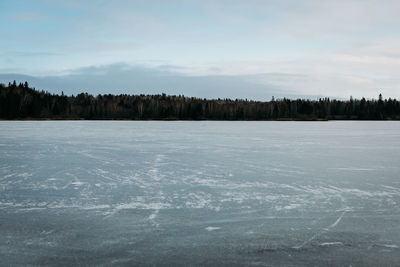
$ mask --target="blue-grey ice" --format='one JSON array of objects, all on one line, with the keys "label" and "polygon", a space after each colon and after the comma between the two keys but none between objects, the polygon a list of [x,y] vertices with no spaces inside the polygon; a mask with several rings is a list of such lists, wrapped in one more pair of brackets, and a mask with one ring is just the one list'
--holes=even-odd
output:
[{"label": "blue-grey ice", "polygon": [[1,121],[0,127],[0,265],[105,265],[170,265],[208,265],[327,266],[397,266],[400,260],[400,122],[349,121],[305,122],[113,121]]}]

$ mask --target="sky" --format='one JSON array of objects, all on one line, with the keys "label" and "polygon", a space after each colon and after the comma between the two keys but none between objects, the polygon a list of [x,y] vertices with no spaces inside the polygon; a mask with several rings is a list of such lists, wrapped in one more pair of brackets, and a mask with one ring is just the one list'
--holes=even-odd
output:
[{"label": "sky", "polygon": [[380,92],[385,97],[400,98],[400,1],[396,0],[302,0],[142,0],[85,0],[0,0],[0,82],[7,83],[11,80],[26,81],[37,88],[59,93],[75,94],[80,92],[117,94],[121,93],[140,94],[166,93],[209,98],[245,98],[261,100],[268,100],[272,97],[303,97],[307,98],[332,97],[347,99],[351,96],[356,97],[377,98]]}]

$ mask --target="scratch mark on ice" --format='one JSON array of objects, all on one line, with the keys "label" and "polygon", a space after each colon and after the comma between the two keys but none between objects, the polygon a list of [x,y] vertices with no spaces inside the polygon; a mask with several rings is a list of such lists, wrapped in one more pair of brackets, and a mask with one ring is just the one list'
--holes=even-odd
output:
[{"label": "scratch mark on ice", "polygon": [[344,216],[347,212],[349,210],[345,209],[339,217],[334,223],[330,225],[326,228],[324,228],[319,232],[315,234],[310,238],[305,241],[300,245],[292,247],[295,249],[300,249],[304,247],[307,244],[322,234],[329,231],[333,228],[337,226],[340,222]]}]

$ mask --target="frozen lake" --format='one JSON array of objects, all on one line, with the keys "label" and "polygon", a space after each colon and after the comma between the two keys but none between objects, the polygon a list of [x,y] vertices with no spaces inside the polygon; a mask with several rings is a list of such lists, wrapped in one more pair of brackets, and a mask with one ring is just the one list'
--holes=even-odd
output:
[{"label": "frozen lake", "polygon": [[217,122],[110,121],[0,121],[0,253],[1,265],[56,265],[226,265],[277,266],[282,265],[301,266],[320,265],[359,266],[400,265],[400,122],[333,121],[329,122]]}]

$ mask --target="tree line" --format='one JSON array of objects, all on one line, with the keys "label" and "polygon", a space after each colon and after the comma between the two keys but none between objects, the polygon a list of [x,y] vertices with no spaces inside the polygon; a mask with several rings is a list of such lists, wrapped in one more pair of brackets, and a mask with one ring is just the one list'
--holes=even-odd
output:
[{"label": "tree line", "polygon": [[38,90],[31,88],[27,82],[18,84],[14,82],[7,85],[0,83],[0,118],[5,119],[100,119],[163,120],[292,120],[326,120],[330,119],[341,120],[386,120],[391,119],[396,120],[400,119],[400,102],[395,99],[383,99],[381,94],[377,99],[368,100],[364,98],[360,99],[338,100],[327,98],[321,98],[317,100],[299,99],[292,100],[287,98],[279,99],[273,98],[269,101],[256,101],[244,99],[204,99],[200,98],[161,94],[157,95],[129,95],[125,94],[115,95],[109,94],[93,96],[87,93],[81,93],[75,96],[60,95]]}]

